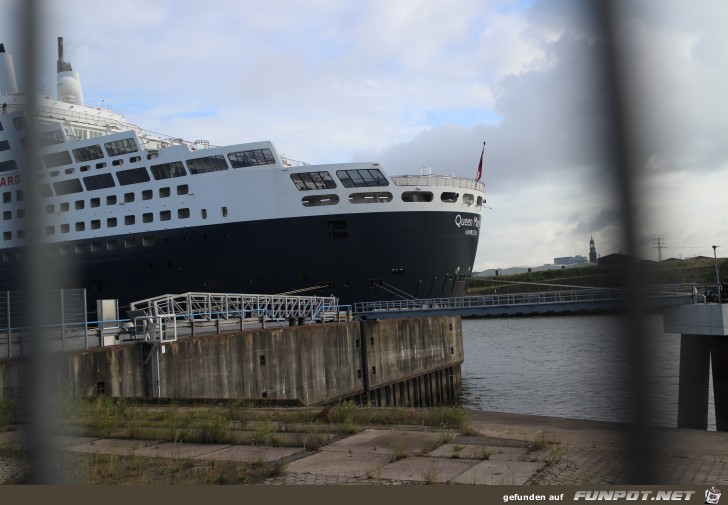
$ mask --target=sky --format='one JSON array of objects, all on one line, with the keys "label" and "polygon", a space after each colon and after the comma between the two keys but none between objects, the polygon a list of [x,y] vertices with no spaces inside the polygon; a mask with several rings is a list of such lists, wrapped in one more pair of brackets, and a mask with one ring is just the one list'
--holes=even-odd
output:
[{"label": "sky", "polygon": [[[601,256],[624,250],[618,208],[609,175],[614,169],[605,150],[604,79],[598,63],[603,44],[580,0],[213,0],[45,0],[41,41],[44,91],[55,90],[56,37],[64,37],[65,57],[81,75],[86,103],[109,107],[143,128],[193,141],[203,138],[215,146],[270,139],[285,156],[310,163],[379,161],[390,175],[415,174],[427,166],[433,173],[475,178],[483,143],[486,201],[475,270],[549,264],[558,256],[587,255],[591,236]],[[643,258],[657,260],[659,236],[663,259],[713,255],[712,245],[718,245],[718,257],[728,256],[728,113],[728,31],[728,3],[721,1],[634,0],[617,3],[617,51],[623,55],[628,125],[636,143],[638,241]],[[20,0],[0,0],[0,38],[20,68],[24,55],[16,16]]]}]

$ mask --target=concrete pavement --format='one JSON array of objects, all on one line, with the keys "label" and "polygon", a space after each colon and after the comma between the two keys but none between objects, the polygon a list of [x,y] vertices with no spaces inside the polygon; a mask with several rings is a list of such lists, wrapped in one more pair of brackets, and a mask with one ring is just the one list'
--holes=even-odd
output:
[{"label": "concrete pavement", "polygon": [[[728,485],[728,433],[668,428],[656,428],[643,435],[655,442],[649,451],[636,446],[629,426],[612,423],[489,412],[467,411],[467,436],[449,430],[414,426],[392,426],[331,438],[315,451],[294,447],[278,447],[220,444],[163,443],[141,440],[99,439],[87,437],[58,437],[57,442],[62,450],[83,453],[100,453],[132,456],[279,464],[283,469],[280,475],[263,483],[268,485],[335,484],[364,484],[387,485],[416,484],[568,484],[572,485],[627,484],[631,483]],[[641,465],[649,467],[651,473],[634,475]]]}]

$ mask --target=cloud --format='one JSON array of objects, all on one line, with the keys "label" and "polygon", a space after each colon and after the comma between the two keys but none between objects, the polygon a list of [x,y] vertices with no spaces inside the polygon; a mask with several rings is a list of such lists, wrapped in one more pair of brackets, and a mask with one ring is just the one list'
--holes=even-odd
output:
[{"label": "cloud", "polygon": [[[144,128],[192,140],[205,139],[216,145],[271,139],[286,156],[309,162],[379,161],[393,174],[416,173],[422,168],[474,178],[483,141],[487,142],[484,165],[487,201],[476,268],[549,263],[554,257],[584,253],[592,234],[602,255],[623,249],[610,177],[614,169],[604,148],[605,122],[599,54],[602,44],[588,18],[589,3],[576,0],[447,0],[360,1],[320,0],[211,1],[203,8],[193,0],[125,1],[61,0],[47,3],[42,42],[47,89],[54,88],[55,36],[64,35],[67,56],[82,75],[86,100],[111,106]],[[639,214],[643,219],[640,240],[646,245],[659,234],[675,249],[728,236],[721,199],[728,191],[728,145],[723,138],[728,118],[723,112],[728,71],[728,7],[718,2],[691,4],[676,1],[641,0],[619,3],[618,39],[626,64],[631,129],[642,174],[638,191]],[[2,17],[0,31],[18,63],[20,33],[8,17]],[[0,0],[2,13],[17,9],[19,0]]]}]

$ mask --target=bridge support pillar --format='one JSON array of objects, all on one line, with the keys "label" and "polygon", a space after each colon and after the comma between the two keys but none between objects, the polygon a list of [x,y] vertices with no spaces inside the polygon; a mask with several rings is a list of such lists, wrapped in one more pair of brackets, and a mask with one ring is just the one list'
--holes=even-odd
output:
[{"label": "bridge support pillar", "polygon": [[728,338],[712,336],[711,341],[712,375],[713,381],[713,388],[715,403],[716,427],[717,431],[728,431]]},{"label": "bridge support pillar", "polygon": [[678,414],[677,425],[681,428],[707,429],[710,350],[710,337],[703,335],[693,335],[681,334],[679,381],[678,406]]},{"label": "bridge support pillar", "polygon": [[709,377],[711,363],[712,372],[717,431],[728,431],[728,304],[706,303],[673,307],[666,310],[663,314],[664,332],[681,334],[679,389],[678,406],[678,427],[703,429],[707,429],[707,417]]}]

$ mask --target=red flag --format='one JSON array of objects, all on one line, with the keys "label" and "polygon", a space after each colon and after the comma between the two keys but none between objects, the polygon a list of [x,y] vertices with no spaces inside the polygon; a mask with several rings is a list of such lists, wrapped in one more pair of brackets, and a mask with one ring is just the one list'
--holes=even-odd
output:
[{"label": "red flag", "polygon": [[485,142],[484,142],[478,167],[476,181],[479,181],[481,177],[482,173],[483,155],[485,146]]}]

